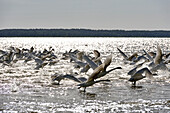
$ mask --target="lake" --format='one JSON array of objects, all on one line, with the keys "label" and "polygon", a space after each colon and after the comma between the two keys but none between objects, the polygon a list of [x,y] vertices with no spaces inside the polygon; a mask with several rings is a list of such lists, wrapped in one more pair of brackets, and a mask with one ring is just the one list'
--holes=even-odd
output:
[{"label": "lake", "polygon": [[[57,57],[58,62],[53,65],[46,65],[43,69],[41,68],[38,70],[35,69],[36,65],[34,61],[32,60],[26,63],[25,63],[23,59],[17,61],[17,62],[10,65],[4,65],[0,62],[0,112],[7,113],[12,112],[16,113],[21,112],[45,113],[50,112],[80,113],[85,112],[95,112],[99,113],[108,112],[134,112],[132,113],[151,112],[157,113],[164,112],[170,112],[170,71],[166,70],[159,70],[156,72],[158,76],[154,76],[154,80],[150,80],[146,78],[141,80],[136,83],[141,88],[132,88],[132,83],[127,80],[131,77],[127,73],[135,66],[124,62],[123,58],[118,51],[117,47],[129,55],[133,54],[134,52],[138,52],[139,54],[143,54],[143,50],[144,48],[147,52],[151,51],[156,52],[158,44],[161,48],[163,53],[165,54],[170,52],[170,38],[98,38],[86,38],[82,37],[78,38],[33,38],[0,38],[0,49],[5,51],[9,51],[10,46],[16,47],[21,49],[24,48],[30,49],[33,46],[35,51],[42,51],[51,47],[54,49],[54,53]],[[90,69],[87,73],[80,73],[80,70],[73,68],[74,64],[68,60],[61,59],[64,52],[71,50],[69,49],[83,51],[87,54],[90,54],[94,50],[98,50],[101,54],[101,56],[106,56],[112,54],[112,62],[108,69],[119,66],[123,69],[113,71],[100,79],[108,79],[112,81],[108,82],[98,83],[92,86],[87,88],[86,92],[82,92],[77,86],[78,83],[71,80],[65,79],[61,81],[60,85],[52,84],[51,75],[54,75],[56,73],[60,74],[73,73],[78,73],[78,76],[88,77],[92,72]],[[166,64],[169,69],[170,69],[170,64]]]}]

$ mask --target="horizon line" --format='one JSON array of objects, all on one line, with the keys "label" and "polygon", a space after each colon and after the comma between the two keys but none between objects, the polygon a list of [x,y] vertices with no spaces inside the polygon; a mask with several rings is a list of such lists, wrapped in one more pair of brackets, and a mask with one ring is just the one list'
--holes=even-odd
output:
[{"label": "horizon line", "polygon": [[51,27],[45,28],[47,27],[42,27],[28,28],[24,28],[20,27],[22,28],[16,27],[14,28],[0,28],[0,30],[13,29],[35,29],[33,30],[38,29],[60,29],[67,30],[68,29],[68,30],[72,29],[76,29],[79,30],[77,29],[91,30],[116,30],[129,31],[170,31],[170,29],[112,29],[98,28],[100,29],[94,28],[87,28],[79,27],[81,28],[75,27],[71,28],[61,28],[53,27],[49,28]]}]

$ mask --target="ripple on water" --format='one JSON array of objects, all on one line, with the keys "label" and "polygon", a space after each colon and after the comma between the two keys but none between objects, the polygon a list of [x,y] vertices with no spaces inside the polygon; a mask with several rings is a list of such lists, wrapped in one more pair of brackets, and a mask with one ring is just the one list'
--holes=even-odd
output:
[{"label": "ripple on water", "polygon": [[[124,69],[114,71],[105,77],[106,78],[112,81],[108,83],[96,84],[92,87],[87,88],[87,92],[85,94],[77,89],[77,83],[70,80],[62,80],[60,85],[55,85],[51,83],[50,76],[56,73],[64,74],[72,72],[79,72],[78,70],[74,70],[73,65],[68,62],[70,61],[61,60],[53,66],[47,66],[42,69],[36,70],[34,69],[36,66],[33,60],[24,64],[24,60],[20,60],[13,64],[9,66],[3,66],[1,63],[0,76],[0,112],[17,112],[39,112],[43,113],[50,112],[169,112],[170,110],[170,75],[169,71],[158,71],[158,76],[155,76],[153,81],[145,79],[141,80],[137,84],[143,87],[137,88],[131,88],[131,83],[128,82],[129,77],[126,73],[134,66],[121,62],[123,57],[117,52],[117,47],[121,48],[126,53],[130,55],[135,52],[139,52],[142,53],[142,49],[145,49],[147,51],[152,51],[156,52],[157,43],[162,47],[163,53],[169,52],[170,48],[169,44],[170,40],[169,38],[158,38],[154,39],[150,38],[127,38],[129,39],[123,38],[84,38],[82,41],[82,38],[22,38],[4,38],[0,40],[1,44],[0,49],[7,50],[11,46],[22,48],[29,48],[34,46],[37,51],[42,50],[51,46],[55,49],[55,53],[58,58],[57,60],[61,58],[63,53],[66,51],[78,49],[87,53],[89,53],[96,49],[100,51],[102,55],[106,56],[112,53],[113,57],[113,60],[111,64],[108,68],[120,66]],[[89,77],[87,75],[83,74],[81,76]],[[86,73],[90,75],[90,72]]]}]

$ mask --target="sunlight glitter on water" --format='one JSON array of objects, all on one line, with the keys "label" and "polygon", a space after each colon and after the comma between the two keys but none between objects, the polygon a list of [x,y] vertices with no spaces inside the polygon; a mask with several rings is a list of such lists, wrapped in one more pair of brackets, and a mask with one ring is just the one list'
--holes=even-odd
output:
[{"label": "sunlight glitter on water", "polygon": [[[106,78],[112,81],[108,83],[96,84],[94,86],[87,88],[87,93],[83,93],[77,89],[77,83],[70,80],[65,80],[61,81],[61,85],[52,85],[50,76],[56,73],[64,74],[72,72],[80,72],[73,68],[73,64],[66,60],[61,60],[56,64],[52,66],[47,66],[42,69],[35,70],[35,65],[34,60],[25,64],[23,59],[15,63],[10,66],[5,66],[5,67],[0,64],[1,67],[0,72],[0,96],[0,112],[55,112],[59,111],[64,112],[149,112],[168,112],[170,109],[170,72],[161,70],[158,71],[158,76],[155,76],[153,82],[147,79],[141,80],[137,84],[143,87],[135,90],[131,88],[131,83],[128,82],[129,77],[127,73],[134,65],[125,64],[122,59],[124,58],[118,53],[117,48],[118,47],[126,53],[131,54],[135,52],[142,54],[142,49],[145,49],[147,51],[152,51],[156,52],[157,44],[159,44],[164,54],[170,52],[170,38],[1,38],[0,41],[1,42],[0,49],[8,51],[8,48],[11,46],[22,48],[26,48],[30,49],[33,45],[36,51],[50,48],[50,46],[56,50],[54,52],[57,56],[59,60],[65,51],[73,50],[78,49],[85,52],[85,53],[89,53],[96,49],[100,51],[102,56],[106,56],[112,54],[113,56],[113,60],[111,64],[108,68],[109,69],[120,65],[123,69],[121,71],[117,70],[112,72],[105,77]],[[84,73],[80,75],[87,77]],[[91,72],[86,73],[90,74]]]}]

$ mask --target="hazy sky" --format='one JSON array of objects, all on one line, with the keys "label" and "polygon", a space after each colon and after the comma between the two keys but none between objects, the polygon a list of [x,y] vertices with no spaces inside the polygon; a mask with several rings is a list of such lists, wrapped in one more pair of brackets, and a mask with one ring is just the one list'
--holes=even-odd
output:
[{"label": "hazy sky", "polygon": [[101,29],[125,29],[132,30],[136,29],[151,30],[159,29],[166,30],[170,30],[170,0],[0,0],[0,29],[9,28],[78,28]]}]

